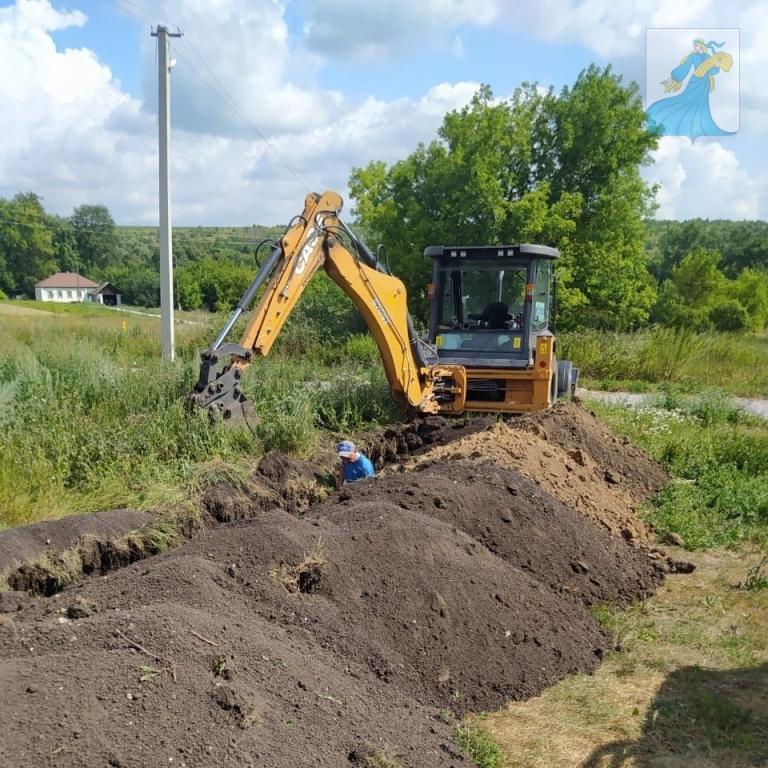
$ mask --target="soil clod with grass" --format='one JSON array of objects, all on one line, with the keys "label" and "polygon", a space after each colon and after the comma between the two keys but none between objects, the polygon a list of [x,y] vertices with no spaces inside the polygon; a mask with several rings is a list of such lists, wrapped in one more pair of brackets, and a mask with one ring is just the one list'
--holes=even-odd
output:
[{"label": "soil clod with grass", "polygon": [[[258,467],[259,489],[218,487],[203,502],[213,526],[172,550],[81,582],[47,598],[12,593],[0,618],[0,766],[55,764],[62,767],[87,765],[290,766],[386,765],[416,768],[473,765],[472,750],[455,742],[452,714],[494,709],[510,699],[526,699],[573,672],[595,670],[612,642],[590,613],[592,603],[624,603],[651,593],[663,578],[663,566],[513,467],[449,456],[410,472],[393,472],[328,495],[323,473],[273,454]],[[499,435],[485,424],[483,434],[492,443]],[[618,473],[620,460],[601,462]]]}]

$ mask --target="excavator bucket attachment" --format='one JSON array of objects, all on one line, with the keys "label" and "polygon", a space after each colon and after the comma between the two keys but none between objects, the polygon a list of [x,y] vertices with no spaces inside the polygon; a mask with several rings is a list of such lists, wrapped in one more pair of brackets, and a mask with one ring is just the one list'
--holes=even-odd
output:
[{"label": "excavator bucket attachment", "polygon": [[[201,409],[208,411],[212,419],[221,419],[231,424],[244,423],[253,428],[257,420],[255,410],[243,391],[241,386],[242,368],[236,365],[230,365],[230,357],[224,349],[216,352],[207,351],[203,354],[199,380],[187,399],[190,410]],[[238,351],[246,352],[239,347]],[[224,360],[220,359],[223,352]]]}]

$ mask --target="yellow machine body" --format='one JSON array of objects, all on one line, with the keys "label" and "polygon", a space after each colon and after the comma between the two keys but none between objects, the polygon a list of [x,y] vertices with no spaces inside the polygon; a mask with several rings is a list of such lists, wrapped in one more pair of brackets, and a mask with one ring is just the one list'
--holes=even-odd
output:
[{"label": "yellow machine body", "polygon": [[[321,267],[355,304],[378,346],[390,388],[397,399],[409,410],[425,413],[459,414],[466,410],[487,411],[525,411],[549,407],[552,397],[554,338],[548,333],[537,340],[536,364],[529,370],[501,370],[491,367],[474,367],[440,362],[437,351],[416,336],[408,311],[406,290],[402,281],[387,272],[339,217],[343,199],[333,191],[306,196],[304,210],[286,230],[216,341],[204,352],[199,381],[190,396],[191,404],[220,414],[223,418],[236,420],[247,413],[248,402],[240,386],[243,368],[252,363],[254,358],[267,355],[315,272]],[[504,382],[504,398],[492,403],[468,399],[473,379],[491,379]],[[261,294],[238,344],[225,343],[226,336],[261,290]]]}]

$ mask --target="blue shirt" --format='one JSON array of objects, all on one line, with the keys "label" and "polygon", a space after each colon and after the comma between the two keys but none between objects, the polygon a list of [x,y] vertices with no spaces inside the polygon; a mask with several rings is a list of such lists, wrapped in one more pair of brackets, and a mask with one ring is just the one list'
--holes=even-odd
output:
[{"label": "blue shirt", "polygon": [[374,476],[375,472],[371,461],[363,454],[359,453],[357,460],[353,462],[342,461],[342,467],[343,477],[346,482],[352,482]]}]

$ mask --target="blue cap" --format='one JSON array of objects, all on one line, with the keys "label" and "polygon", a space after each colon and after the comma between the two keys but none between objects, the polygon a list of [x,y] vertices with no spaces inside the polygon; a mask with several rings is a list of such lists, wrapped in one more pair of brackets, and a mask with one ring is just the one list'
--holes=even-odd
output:
[{"label": "blue cap", "polygon": [[356,448],[353,442],[346,440],[339,443],[337,447],[337,452],[340,457],[350,458],[356,451]]}]

